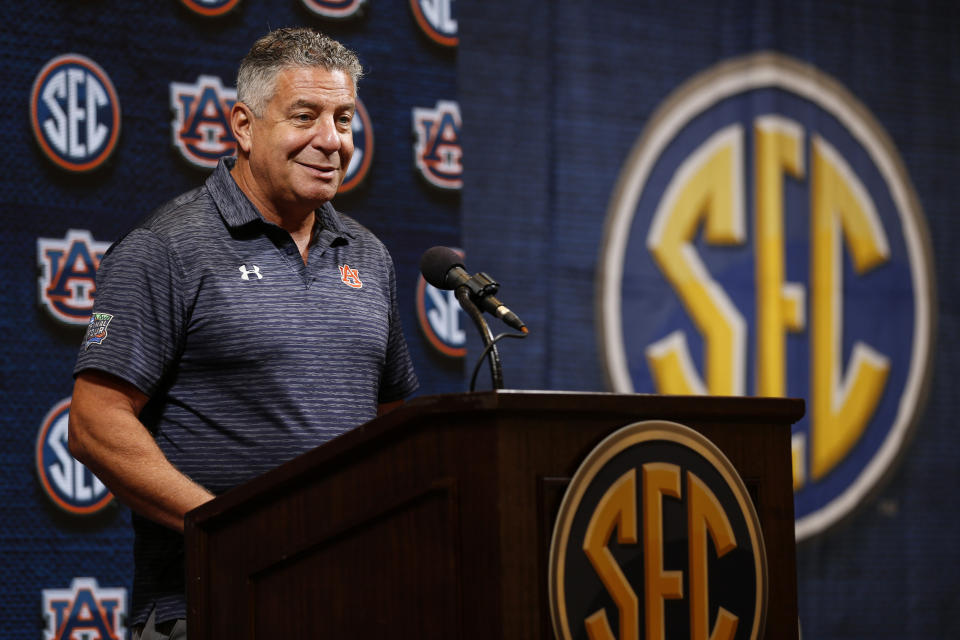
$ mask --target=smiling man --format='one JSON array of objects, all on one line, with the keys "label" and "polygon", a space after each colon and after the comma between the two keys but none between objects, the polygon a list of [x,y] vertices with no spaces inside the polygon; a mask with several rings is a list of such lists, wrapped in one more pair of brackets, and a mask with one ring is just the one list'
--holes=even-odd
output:
[{"label": "smiling man", "polygon": [[[314,212],[317,207],[333,198],[346,173],[353,151],[351,124],[355,111],[355,77],[360,71],[299,66],[283,68],[274,74],[272,97],[264,102],[265,83],[252,69],[248,72],[251,91],[261,90],[248,96],[242,93],[232,112],[232,124],[239,148],[236,164],[231,172],[238,185],[265,218],[291,232],[306,262],[309,240],[315,220]],[[237,85],[247,88],[242,74]]]},{"label": "smiling man", "polygon": [[186,638],[183,531],[184,513],[222,493],[376,416],[379,410],[413,393],[417,384],[398,318],[393,262],[387,250],[368,230],[330,205],[346,173],[353,151],[351,125],[361,67],[354,52],[310,29],[279,29],[258,40],[240,65],[231,124],[238,143],[237,157],[223,159],[204,185],[162,206],[109,249],[98,270],[95,307],[74,372],[76,379],[70,414],[70,448],[133,512],[135,569],[132,624],[135,640]]}]

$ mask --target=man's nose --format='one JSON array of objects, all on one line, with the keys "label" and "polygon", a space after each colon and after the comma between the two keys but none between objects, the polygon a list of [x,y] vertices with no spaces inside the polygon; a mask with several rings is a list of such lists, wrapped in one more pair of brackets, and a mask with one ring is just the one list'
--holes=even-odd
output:
[{"label": "man's nose", "polygon": [[316,147],[328,153],[334,152],[340,149],[342,142],[333,117],[319,119],[315,128],[312,144]]}]

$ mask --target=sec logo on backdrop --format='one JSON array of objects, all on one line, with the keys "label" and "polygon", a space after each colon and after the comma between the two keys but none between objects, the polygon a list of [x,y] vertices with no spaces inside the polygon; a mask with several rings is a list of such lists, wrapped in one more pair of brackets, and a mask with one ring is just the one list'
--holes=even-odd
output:
[{"label": "sec logo on backdrop", "polygon": [[120,105],[114,86],[105,71],[91,59],[76,53],[68,53],[50,60],[41,70],[35,79],[30,95],[30,120],[35,139],[46,157],[57,166],[70,172],[84,172],[91,171],[103,165],[115,149],[120,133],[121,118]]},{"label": "sec logo on backdrop", "polygon": [[232,11],[240,4],[240,0],[181,0],[181,3],[190,10],[200,15],[208,17],[218,17],[226,14]]},{"label": "sec logo on backdrop", "polygon": [[364,183],[370,171],[374,153],[374,137],[372,121],[366,108],[361,100],[357,97],[355,114],[351,122],[351,126],[354,145],[354,152],[342,183],[338,189],[338,193],[349,193]]},{"label": "sec logo on backdrop", "polygon": [[454,0],[409,0],[410,8],[419,27],[430,40],[445,47],[455,47],[459,44],[458,33],[458,24],[455,18]]},{"label": "sec logo on backdrop", "polygon": [[35,465],[39,480],[45,492],[51,501],[65,512],[75,515],[91,515],[104,509],[113,500],[113,496],[99,479],[69,453],[67,442],[68,438],[68,418],[71,398],[66,398],[57,403],[45,416],[38,432],[35,449]]},{"label": "sec logo on backdrop", "polygon": [[[424,276],[419,275],[415,296],[418,323],[429,344],[436,352],[451,358],[464,358],[467,352],[466,345],[466,333],[462,327],[462,310],[454,290],[441,290],[426,282]],[[462,250],[455,249],[462,261],[464,254]]]},{"label": "sec logo on backdrop", "polygon": [[935,293],[925,220],[902,161],[888,136],[862,103],[835,80],[805,63],[767,52],[722,63],[682,85],[655,113],[625,164],[609,206],[599,272],[598,312],[604,367],[614,391],[805,397],[808,416],[794,427],[793,443],[796,526],[798,540],[822,532],[850,513],[893,466],[914,424],[929,376]]},{"label": "sec logo on backdrop", "polygon": [[362,14],[362,10],[367,0],[302,0],[303,5],[313,13],[324,18],[337,19],[343,19],[352,18]]}]

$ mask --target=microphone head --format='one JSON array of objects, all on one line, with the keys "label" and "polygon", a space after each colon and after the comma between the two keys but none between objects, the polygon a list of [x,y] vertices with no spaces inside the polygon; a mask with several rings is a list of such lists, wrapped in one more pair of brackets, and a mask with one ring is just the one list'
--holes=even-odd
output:
[{"label": "microphone head", "polygon": [[455,288],[447,282],[447,275],[450,270],[457,266],[464,268],[461,255],[451,248],[442,246],[434,246],[426,251],[420,258],[420,270],[426,281],[436,288],[445,290]]}]

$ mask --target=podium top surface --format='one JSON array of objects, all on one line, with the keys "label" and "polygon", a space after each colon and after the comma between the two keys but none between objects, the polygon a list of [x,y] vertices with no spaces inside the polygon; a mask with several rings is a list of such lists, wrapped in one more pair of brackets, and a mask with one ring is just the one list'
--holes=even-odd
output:
[{"label": "podium top surface", "polygon": [[488,391],[424,396],[413,398],[399,410],[426,410],[432,412],[443,412],[465,410],[479,410],[612,411],[665,411],[685,415],[749,415],[761,420],[772,418],[794,422],[804,415],[803,399],[730,396],[694,396],[541,390],[492,390]]},{"label": "podium top surface", "polygon": [[545,415],[553,414],[566,417],[596,414],[627,422],[648,419],[665,419],[695,423],[699,421],[778,424],[791,425],[804,415],[805,405],[803,399],[754,397],[678,396],[591,392],[510,390],[488,391],[416,397],[389,413],[359,426],[191,511],[186,520],[188,527],[203,526],[230,514],[237,506],[249,500],[264,497],[313,469],[322,468],[336,458],[378,440],[402,434],[447,416],[463,415],[477,421],[485,416]]}]

